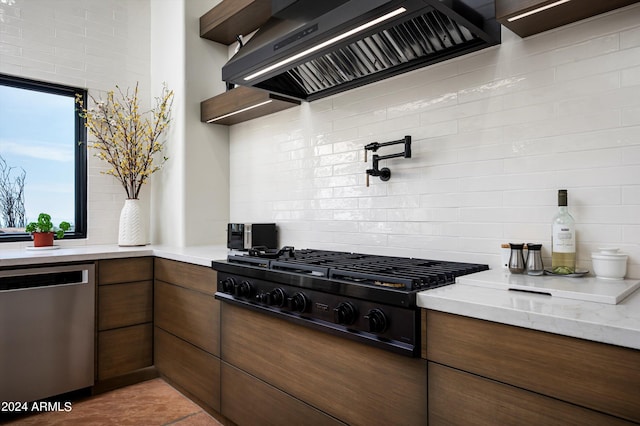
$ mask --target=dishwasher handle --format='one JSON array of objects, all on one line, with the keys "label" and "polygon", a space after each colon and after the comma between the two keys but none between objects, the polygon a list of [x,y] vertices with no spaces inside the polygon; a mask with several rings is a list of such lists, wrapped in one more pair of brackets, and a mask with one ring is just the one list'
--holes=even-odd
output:
[{"label": "dishwasher handle", "polygon": [[75,267],[51,268],[34,268],[18,270],[0,271],[0,292],[56,286],[86,284],[89,282],[89,269],[80,265]]}]

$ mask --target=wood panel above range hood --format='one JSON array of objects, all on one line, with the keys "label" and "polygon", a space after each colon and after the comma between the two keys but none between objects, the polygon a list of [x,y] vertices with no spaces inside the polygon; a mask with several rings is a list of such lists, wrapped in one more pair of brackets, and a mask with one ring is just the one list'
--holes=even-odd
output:
[{"label": "wood panel above range hood", "polygon": [[231,125],[300,105],[300,101],[269,93],[262,90],[249,87],[239,86],[221,94],[201,102],[201,121],[203,122],[227,125]]},{"label": "wood panel above range hood", "polygon": [[228,45],[235,43],[237,35],[246,35],[257,29],[269,19],[271,15],[271,0],[225,0],[214,7],[200,18],[200,37]]},{"label": "wood panel above range hood", "polygon": [[[584,19],[639,2],[639,0],[524,0],[495,0],[496,16],[497,21],[521,37],[526,37]],[[545,7],[549,7],[534,14],[515,19],[520,15]]]}]

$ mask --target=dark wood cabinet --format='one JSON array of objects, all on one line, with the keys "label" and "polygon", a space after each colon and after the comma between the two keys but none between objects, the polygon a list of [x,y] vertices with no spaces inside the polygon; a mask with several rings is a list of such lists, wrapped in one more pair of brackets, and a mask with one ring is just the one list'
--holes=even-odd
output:
[{"label": "dark wood cabinet", "polygon": [[176,336],[193,344],[201,349],[219,357],[219,302],[211,296],[158,280],[155,285],[156,315],[155,325]]},{"label": "dark wood cabinet", "polygon": [[99,332],[98,339],[98,345],[99,349],[98,356],[98,379],[99,381],[124,375],[153,365],[152,344],[153,340],[153,329],[151,323],[125,327]]},{"label": "dark wood cabinet", "polygon": [[200,18],[200,37],[224,44],[229,45],[236,41],[236,35],[246,35],[252,32],[264,24],[271,15],[271,0],[224,0],[217,5]]},{"label": "dark wood cabinet", "polygon": [[150,323],[153,321],[153,309],[152,304],[153,280],[109,285],[103,285],[98,287],[98,309],[100,314],[98,320],[98,330],[103,331],[137,324]]},{"label": "dark wood cabinet", "polygon": [[142,281],[153,280],[153,257],[141,257],[139,258],[131,258],[103,260],[98,262],[98,284],[103,285]]},{"label": "dark wood cabinet", "polygon": [[[529,415],[535,401],[550,410],[557,411],[558,416],[577,416],[585,421],[576,424],[616,424],[623,420],[640,422],[640,405],[637,400],[640,393],[640,351],[621,347],[429,310],[426,314],[426,357],[429,362],[429,411],[436,418],[441,418],[452,403],[461,422],[441,422],[447,424],[465,424],[463,413],[472,417],[480,424],[490,424],[496,412],[502,415]],[[459,393],[470,393],[463,401],[448,402],[439,392],[449,396]],[[463,371],[470,374],[460,376],[441,369],[436,364]],[[482,419],[476,405],[484,405],[482,412],[487,417]],[[526,418],[533,425],[540,413]],[[528,399],[527,404],[517,405],[520,398]],[[432,370],[440,370],[440,376],[432,375]],[[437,377],[452,377],[443,380]],[[537,424],[548,424],[543,421]]]},{"label": "dark wood cabinet", "polygon": [[[301,326],[257,312],[224,303],[221,307],[221,355],[223,363],[222,388],[222,414],[235,422],[241,423],[248,418],[260,419],[266,424],[278,424],[284,415],[280,406],[269,406],[272,401],[288,401],[292,398],[305,404],[294,404],[300,419],[313,418],[321,412],[343,422],[356,425],[389,424],[421,425],[427,422],[426,362],[418,358],[410,358]],[[260,404],[236,404],[228,401],[243,392],[255,392],[258,388],[265,393]],[[290,402],[283,402],[283,407],[289,407]],[[268,385],[257,386],[260,382]]]},{"label": "dark wood cabinet", "polygon": [[215,295],[217,283],[216,280],[216,272],[212,269],[208,267],[195,265],[161,258],[155,258],[155,279],[161,281],[210,295]]},{"label": "dark wood cabinet", "polygon": [[220,359],[213,355],[165,331],[159,327],[155,327],[155,358],[156,366],[160,373],[174,385],[199,404],[209,410],[220,411]]},{"label": "dark wood cabinet", "polygon": [[93,392],[100,392],[157,376],[153,364],[153,258],[149,257],[101,260],[97,262],[97,316],[96,385]]},{"label": "dark wood cabinet", "polygon": [[[255,424],[257,418],[261,418],[261,424],[270,425],[297,425],[301,426],[344,425],[342,422],[289,395],[229,364],[223,362],[221,371],[224,388],[222,403],[222,412],[239,425],[248,425]],[[251,401],[249,408],[247,405],[247,401]],[[256,417],[257,413],[267,413],[266,415],[260,414]]]},{"label": "dark wood cabinet", "polygon": [[612,426],[633,424],[624,420],[546,396],[431,362],[428,367],[429,385],[429,422],[430,426],[447,425],[464,425],[487,426],[503,425],[536,426],[542,425],[573,426],[593,425]]},{"label": "dark wood cabinet", "polygon": [[638,0],[591,0],[569,1],[516,20],[509,20],[520,15],[557,2],[556,0],[495,0],[496,20],[521,37],[525,37],[555,28],[638,2]]},{"label": "dark wood cabinet", "polygon": [[[211,122],[217,124],[230,125],[235,124],[300,105],[300,101],[273,94],[262,90],[249,87],[239,86],[228,91],[201,102],[201,122]],[[256,105],[262,105],[259,107],[252,108]]]},{"label": "dark wood cabinet", "polygon": [[220,410],[220,341],[219,337],[220,319],[220,302],[214,298],[216,286],[216,273],[212,268],[159,258],[155,258],[154,298],[155,337],[154,348],[155,365],[161,375],[169,382],[215,416]]}]

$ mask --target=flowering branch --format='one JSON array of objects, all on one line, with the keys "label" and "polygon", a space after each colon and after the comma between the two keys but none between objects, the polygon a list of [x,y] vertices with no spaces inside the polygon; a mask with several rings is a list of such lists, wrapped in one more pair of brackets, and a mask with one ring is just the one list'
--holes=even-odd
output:
[{"label": "flowering branch", "polygon": [[159,170],[167,159],[164,155],[159,164],[154,164],[154,155],[163,151],[164,145],[161,139],[171,120],[171,111],[174,92],[164,84],[160,97],[157,97],[155,107],[148,111],[139,113],[138,83],[132,93],[124,92],[116,85],[117,93],[113,91],[107,92],[106,100],[90,97],[95,106],[89,109],[85,108],[82,98],[78,96],[75,101],[79,106],[81,117],[86,119],[85,127],[97,140],[89,146],[97,151],[95,156],[107,162],[112,168],[103,172],[117,178],[123,186],[129,198],[138,198],[141,188],[151,174]]}]

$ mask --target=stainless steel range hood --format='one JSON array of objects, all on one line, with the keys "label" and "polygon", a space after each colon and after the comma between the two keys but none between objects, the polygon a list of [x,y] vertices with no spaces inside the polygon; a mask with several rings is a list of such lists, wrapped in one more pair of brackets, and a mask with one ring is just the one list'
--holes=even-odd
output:
[{"label": "stainless steel range hood", "polygon": [[494,0],[274,0],[272,8],[273,15],[222,69],[222,80],[244,86],[251,86],[298,99],[310,101],[334,94],[500,43],[500,25],[495,20]]}]

